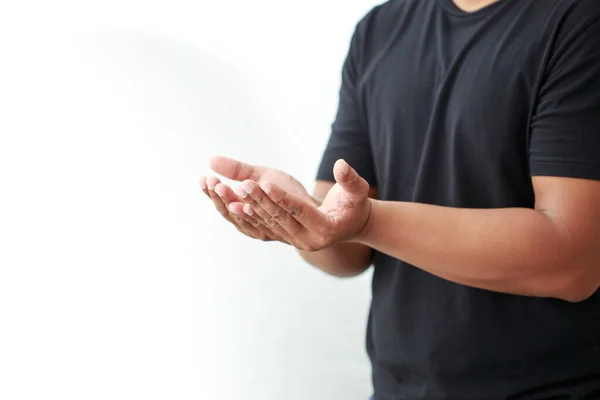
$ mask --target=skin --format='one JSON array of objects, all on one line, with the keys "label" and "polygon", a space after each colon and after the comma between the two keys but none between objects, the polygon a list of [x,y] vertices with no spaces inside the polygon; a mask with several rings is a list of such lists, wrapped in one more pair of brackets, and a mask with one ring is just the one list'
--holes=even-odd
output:
[{"label": "skin", "polygon": [[[235,226],[238,231],[251,238],[266,241],[278,241],[289,244],[290,235],[280,230],[278,234],[271,229],[275,218],[268,222],[255,216],[251,216],[244,212],[244,204],[241,198],[229,187],[221,183],[217,177],[200,177],[200,184],[203,191],[213,202],[215,207],[224,218]],[[317,181],[313,196],[309,195],[304,186],[291,176],[279,170],[246,164],[224,157],[213,157],[209,163],[213,170],[224,177],[240,182],[246,181],[253,182],[270,182],[308,202],[316,207],[320,206],[330,190],[336,184],[326,181]],[[364,244],[350,242],[340,243],[318,251],[311,247],[307,248],[301,241],[293,240],[293,244],[297,249],[302,258],[310,264],[330,275],[342,278],[356,276],[365,271],[371,264],[373,250]],[[368,197],[377,198],[377,192],[375,188],[369,188]],[[254,198],[250,196],[245,198],[251,207],[246,206],[246,210],[253,212],[251,205]]]},{"label": "skin", "polygon": [[499,0],[454,0],[454,2],[457,6],[457,7],[466,12],[474,12],[491,4]]},{"label": "skin", "polygon": [[[477,288],[518,295],[553,298],[574,302],[586,301],[600,286],[600,181],[554,177],[532,177],[536,200],[535,209],[514,208],[481,210],[452,208],[425,204],[375,200],[369,197],[369,184],[341,159],[334,166],[335,183],[327,193],[322,203],[308,194],[297,181],[282,172],[262,167],[255,167],[220,157],[211,159],[211,166],[217,173],[242,181],[236,192],[222,184],[213,186],[216,178],[201,178],[201,185],[223,215],[248,236],[262,232],[272,240],[278,240],[295,246],[308,261],[338,276],[354,275],[363,271],[370,263],[370,250],[375,249],[450,281]],[[344,250],[356,257],[360,263],[345,255]],[[308,253],[318,253],[313,259]],[[347,270],[342,262],[348,262]]]},{"label": "skin", "polygon": [[[306,261],[327,273],[341,277],[358,275],[370,266],[374,249],[409,263],[430,273],[453,282],[478,288],[518,295],[555,298],[571,302],[585,301],[600,288],[600,181],[554,177],[532,177],[536,200],[535,209],[503,209],[481,210],[462,209],[421,204],[377,200],[376,189],[368,187],[368,183],[341,159],[334,167],[335,183],[319,181],[311,197],[297,180],[278,170],[245,164],[221,156],[211,159],[211,169],[225,177],[242,182],[236,193],[214,177],[202,177],[200,184],[219,212],[243,234],[265,241],[278,241],[295,246]],[[453,0],[457,7],[466,12],[475,12],[498,0]]]}]

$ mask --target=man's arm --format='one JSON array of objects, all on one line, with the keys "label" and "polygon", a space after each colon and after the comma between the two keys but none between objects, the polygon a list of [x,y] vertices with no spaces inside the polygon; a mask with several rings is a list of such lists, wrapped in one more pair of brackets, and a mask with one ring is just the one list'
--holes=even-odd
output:
[{"label": "man's arm", "polygon": [[558,298],[570,301],[584,300],[598,290],[600,270],[600,92],[600,10],[597,0],[584,0],[577,3],[565,18],[557,32],[536,99],[536,106],[530,123],[529,167],[536,198],[535,209],[516,209],[474,210],[438,207],[431,205],[373,201],[372,223],[363,243],[445,279],[471,286],[506,293]]},{"label": "man's arm", "polygon": [[[535,208],[465,209],[415,203],[373,200],[368,198],[368,182],[346,163],[340,160],[334,165],[334,173],[338,186],[331,190],[320,208],[266,181],[256,186],[250,193],[252,207],[267,221],[267,226],[279,226],[291,234],[296,242],[303,244],[303,248],[326,249],[321,254],[335,254],[337,258],[345,256],[338,253],[340,243],[355,242],[404,261],[441,278],[461,284],[492,291],[518,295],[555,298],[573,302],[583,301],[594,294],[600,286],[600,180],[538,176],[532,178],[536,199]],[[327,258],[310,260],[316,264],[324,263]],[[333,269],[339,265],[326,265]]]},{"label": "man's arm", "polygon": [[494,291],[520,295],[557,298],[573,302],[581,301],[591,296],[600,286],[600,181],[551,177],[534,177],[533,182],[536,198],[536,209],[462,209],[414,203],[373,201],[370,220],[359,241],[365,245],[402,260],[439,277],[461,284]]},{"label": "man's arm", "polygon": [[[314,252],[310,252],[303,250],[298,250],[301,257],[307,262],[328,274],[338,277],[350,277],[358,275],[362,273],[369,268],[372,262],[372,249],[364,244],[347,242],[335,245],[326,249]],[[329,181],[319,180],[316,184],[314,193],[315,205],[320,205],[334,183]],[[368,197],[376,198],[377,194],[376,189],[372,188]]]}]

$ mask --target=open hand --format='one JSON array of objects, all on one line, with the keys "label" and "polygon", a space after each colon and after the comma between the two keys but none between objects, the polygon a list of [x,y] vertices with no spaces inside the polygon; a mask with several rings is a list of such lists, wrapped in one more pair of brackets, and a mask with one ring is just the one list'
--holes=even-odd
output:
[{"label": "open hand", "polygon": [[[256,218],[243,213],[237,214],[230,210],[230,204],[241,201],[230,187],[224,184],[217,177],[200,177],[200,185],[205,194],[213,201],[215,207],[224,218],[231,223],[242,233],[249,237],[266,241],[279,241],[290,244],[285,239],[267,227],[265,223]],[[210,161],[210,167],[217,173],[227,178],[238,181],[250,180],[258,182],[265,181],[271,182],[302,199],[317,204],[307,192],[301,183],[289,175],[276,169],[246,164],[239,161],[223,157],[212,157]]]},{"label": "open hand", "polygon": [[258,225],[253,226],[262,229],[268,229],[269,234],[276,235],[297,248],[310,251],[317,251],[342,242],[358,238],[364,231],[370,215],[371,203],[368,197],[369,183],[343,160],[338,160],[334,167],[334,175],[337,182],[328,193],[320,207],[303,196],[299,196],[268,180],[246,180],[237,188],[237,195],[242,201],[230,203],[228,207],[231,213],[242,218],[251,217]]}]

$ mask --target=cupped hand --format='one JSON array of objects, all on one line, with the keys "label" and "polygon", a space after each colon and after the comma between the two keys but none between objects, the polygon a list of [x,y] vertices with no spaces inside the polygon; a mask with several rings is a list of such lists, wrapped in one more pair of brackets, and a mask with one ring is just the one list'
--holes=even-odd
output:
[{"label": "cupped hand", "polygon": [[267,228],[257,220],[251,216],[233,213],[229,208],[231,203],[240,201],[231,188],[224,184],[216,177],[200,177],[200,185],[203,191],[212,201],[217,211],[241,233],[251,238],[266,241],[280,241],[285,242],[285,240]]},{"label": "cupped hand", "polygon": [[301,183],[290,175],[277,169],[254,165],[247,164],[233,159],[219,156],[215,156],[210,159],[209,164],[212,170],[218,174],[235,181],[241,182],[245,180],[250,180],[258,182],[267,181],[276,185],[300,198],[315,202]]},{"label": "cupped hand", "polygon": [[[260,219],[245,214],[242,210],[243,205],[242,201],[233,191],[230,187],[222,183],[219,178],[202,176],[200,180],[200,185],[205,194],[211,199],[218,212],[239,231],[249,237],[265,241],[279,241],[290,244],[286,239],[272,230]],[[256,181],[267,181],[275,183],[280,187],[300,198],[316,204],[315,200],[309,195],[303,185],[291,176],[277,169],[251,165],[225,157],[216,156],[210,159],[209,165],[215,172],[229,179],[237,181],[251,180]]]},{"label": "cupped hand", "polygon": [[369,183],[343,160],[338,160],[333,168],[336,183],[328,193],[320,207],[305,197],[301,197],[266,179],[259,181],[247,179],[237,188],[237,195],[242,201],[229,203],[229,210],[236,215],[243,215],[253,218],[275,235],[298,248],[310,251],[317,251],[342,242],[355,240],[363,234],[368,223],[371,209],[371,201],[368,196],[369,190]]}]

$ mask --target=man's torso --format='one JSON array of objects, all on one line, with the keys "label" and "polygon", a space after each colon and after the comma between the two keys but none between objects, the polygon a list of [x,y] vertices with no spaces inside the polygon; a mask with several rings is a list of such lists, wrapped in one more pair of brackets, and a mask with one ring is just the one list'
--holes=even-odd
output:
[{"label": "man's torso", "polygon": [[[533,207],[535,202],[530,173],[530,128],[535,117],[538,95],[565,17],[578,0],[502,0],[474,14],[462,13],[447,0],[396,0],[380,6],[362,21],[360,81],[358,85],[359,100],[367,124],[379,194],[383,200],[408,201],[467,208]],[[480,290],[450,283],[385,255],[376,252],[373,282],[373,298],[368,335],[368,349],[373,362],[374,383],[378,400],[417,399],[523,399],[570,398],[568,394],[590,395],[594,390],[600,399],[600,318],[590,320],[593,315],[600,317],[600,295],[578,305],[554,300],[519,297]]]}]

